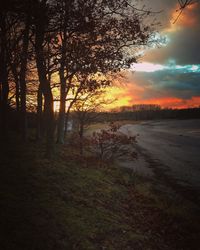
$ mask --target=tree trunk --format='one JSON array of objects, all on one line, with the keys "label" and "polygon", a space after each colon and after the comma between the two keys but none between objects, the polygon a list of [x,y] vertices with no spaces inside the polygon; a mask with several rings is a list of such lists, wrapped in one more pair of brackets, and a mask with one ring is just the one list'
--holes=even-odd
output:
[{"label": "tree trunk", "polygon": [[60,88],[60,105],[58,122],[58,126],[57,143],[59,143],[64,144],[65,138],[65,121],[66,97],[67,93],[66,88],[65,67],[66,57],[66,46],[67,40],[66,31],[66,27],[67,23],[66,22],[66,17],[64,20],[64,32],[62,42],[62,49],[61,62],[59,74],[61,87]]},{"label": "tree trunk", "polygon": [[69,106],[65,115],[65,122],[64,135],[65,139],[66,138],[68,126],[69,119],[70,111],[73,105],[73,102],[71,102]]},{"label": "tree trunk", "polygon": [[52,93],[51,93],[47,91],[47,93],[45,97],[45,111],[44,109],[45,116],[45,120],[46,138],[46,155],[48,158],[51,157],[54,152],[54,137],[55,123],[54,119],[53,102],[53,98]]},{"label": "tree trunk", "polygon": [[37,92],[37,130],[36,139],[39,140],[42,138],[43,132],[43,128],[42,123],[43,125],[42,117],[43,113],[43,109],[42,104],[43,106],[42,92],[40,84]]},{"label": "tree trunk", "polygon": [[41,2],[38,7],[37,12],[35,27],[36,27],[35,36],[35,43],[36,61],[39,80],[41,88],[44,98],[44,108],[45,118],[46,140],[46,156],[50,158],[54,151],[54,125],[55,127],[54,120],[53,101],[53,97],[50,84],[47,77],[46,64],[43,47],[45,33],[46,23],[46,19],[47,19],[46,15],[47,7],[45,3]]},{"label": "tree trunk", "polygon": [[47,79],[45,72],[46,71],[43,61],[43,57],[41,53],[41,52],[38,51],[36,52],[37,56],[36,60],[37,64],[37,67],[39,79],[41,86],[42,92],[44,96],[44,100],[45,102],[44,107],[45,107],[44,111],[45,115],[45,120],[46,138],[46,151],[47,157],[50,157],[54,150],[54,120],[53,101],[53,96],[51,90],[50,84]]},{"label": "tree trunk", "polygon": [[26,91],[27,93],[26,84],[26,75],[27,65],[28,55],[29,37],[29,32],[30,20],[30,16],[28,15],[26,19],[25,28],[23,38],[23,45],[21,59],[21,65],[19,78],[21,93],[21,129],[23,141],[27,139],[27,124],[26,105]]},{"label": "tree trunk", "polygon": [[17,81],[15,84],[16,97],[15,95],[16,106],[16,110],[18,114],[20,110],[20,91],[19,84]]},{"label": "tree trunk", "polygon": [[82,122],[80,122],[79,127],[79,131],[80,145],[80,154],[83,155],[83,139],[84,125]]},{"label": "tree trunk", "polygon": [[16,111],[17,115],[16,113],[16,129],[18,133],[20,130],[20,119],[19,121],[20,115],[20,87],[19,78],[19,74],[17,70],[18,65],[17,63],[12,61],[12,51],[10,51],[10,54],[8,58],[9,58],[9,64],[12,74],[14,78],[15,86],[15,97]]},{"label": "tree trunk", "polygon": [[60,107],[59,111],[58,126],[57,143],[64,144],[65,134],[65,117],[66,95],[66,90],[65,92],[66,87],[65,80],[63,74],[63,72],[60,72],[61,85],[60,98]]},{"label": "tree trunk", "polygon": [[70,111],[68,107],[66,114],[65,115],[65,121],[64,134],[65,139],[67,135],[68,123],[69,119],[69,115]]},{"label": "tree trunk", "polygon": [[9,91],[8,76],[8,69],[7,65],[8,61],[7,62],[6,42],[6,23],[5,18],[6,20],[6,14],[4,13],[0,13],[0,27],[1,31],[0,44],[1,48],[0,49],[0,90],[1,88],[0,95],[1,93],[0,102],[0,120],[1,132],[2,138],[6,138],[8,130],[8,95]]}]

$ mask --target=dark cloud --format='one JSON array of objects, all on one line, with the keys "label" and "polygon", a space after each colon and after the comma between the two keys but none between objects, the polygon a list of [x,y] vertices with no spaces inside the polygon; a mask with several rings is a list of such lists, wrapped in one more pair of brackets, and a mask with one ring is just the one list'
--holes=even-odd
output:
[{"label": "dark cloud", "polygon": [[[198,4],[192,9],[186,10],[185,15],[178,20],[176,24],[171,24],[171,27],[167,29],[163,28],[163,33],[168,36],[169,40],[169,44],[165,47],[153,49],[148,52],[147,53],[144,59],[151,62],[160,63],[164,64],[168,62],[169,60],[174,59],[177,64],[185,65],[183,64],[200,64],[200,4]],[[173,5],[171,10],[168,6],[168,13],[173,12],[171,11],[175,10]]]},{"label": "dark cloud", "polygon": [[156,98],[160,98],[168,96],[173,96],[179,98],[185,99],[189,99],[193,97],[194,96],[200,96],[200,72],[194,73],[195,72],[184,73],[178,72],[180,73],[174,72],[172,72],[168,70],[164,70],[162,71],[152,72],[150,73],[138,72],[134,74],[133,79],[138,85],[139,86],[144,88],[144,92],[142,94],[141,98],[143,99]]},{"label": "dark cloud", "polygon": [[[150,49],[142,59],[141,62],[146,62],[158,64],[161,64],[167,67],[172,61],[174,65],[192,66],[197,64],[200,65],[200,2],[189,9],[185,10],[184,13],[178,21],[174,24],[171,23],[176,17],[177,15],[175,11],[177,7],[178,0],[156,0],[146,1],[147,8],[150,8],[154,11],[164,10],[163,12],[155,17],[163,24],[160,31],[162,35],[167,36],[169,41],[165,47]],[[170,97],[180,98],[184,101],[200,96],[200,72],[186,72],[182,70],[163,69],[163,70],[148,73],[146,72],[136,72],[133,76],[132,81],[134,85],[136,84],[145,90],[139,94],[142,100],[149,100],[153,98],[157,99],[161,98]]]},{"label": "dark cloud", "polygon": [[165,47],[154,49],[152,50],[146,55],[145,60],[150,61],[156,63],[167,64],[171,59],[175,60],[177,64],[183,65],[190,64],[200,64],[200,27],[197,29],[185,29],[178,32],[177,33],[169,34],[169,38],[170,40],[169,44]]}]

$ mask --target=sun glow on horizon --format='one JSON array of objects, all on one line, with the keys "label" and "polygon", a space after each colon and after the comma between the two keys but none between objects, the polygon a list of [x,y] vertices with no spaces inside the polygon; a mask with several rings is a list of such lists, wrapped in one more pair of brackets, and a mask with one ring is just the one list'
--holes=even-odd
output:
[{"label": "sun glow on horizon", "polygon": [[200,107],[200,96],[194,96],[188,99],[184,99],[173,96],[165,96],[158,98],[153,98],[145,99],[140,96],[136,90],[136,94],[132,86],[131,88],[131,84],[128,84],[122,87],[109,87],[109,88],[106,92],[105,98],[116,99],[116,101],[106,106],[105,110],[109,111],[114,109],[117,110],[124,106],[130,106],[144,104],[155,104],[161,106],[161,108],[174,108],[178,109],[191,108]]}]

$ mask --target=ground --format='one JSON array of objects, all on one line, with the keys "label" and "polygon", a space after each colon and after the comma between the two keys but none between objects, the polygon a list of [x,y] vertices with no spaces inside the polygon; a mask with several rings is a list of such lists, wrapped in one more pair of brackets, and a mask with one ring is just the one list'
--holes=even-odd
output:
[{"label": "ground", "polygon": [[157,177],[162,178],[162,182],[165,182],[181,192],[190,200],[198,206],[200,205],[200,156],[199,152],[200,146],[200,119],[194,120],[172,120],[148,121],[133,125],[129,124],[124,125],[120,128],[124,133],[132,135],[137,134],[137,149],[140,155],[140,162],[142,158],[143,160],[139,169],[143,169],[149,173],[150,171]]},{"label": "ground", "polygon": [[1,204],[1,220],[0,245],[2,250],[55,250],[73,249],[84,250],[90,249],[127,250],[153,250],[160,249],[165,250],[182,249],[189,250],[198,249],[199,228],[197,215],[192,212],[191,207],[184,206],[175,199],[171,199],[161,192],[154,191],[155,184],[150,179],[138,176],[131,170],[111,165],[101,168],[96,164],[97,160],[79,156],[76,151],[68,146],[62,148],[57,145],[55,155],[51,160],[44,159],[44,144],[29,141],[24,145],[14,134],[8,144],[1,144],[1,156],[0,160],[1,170],[0,180]]}]

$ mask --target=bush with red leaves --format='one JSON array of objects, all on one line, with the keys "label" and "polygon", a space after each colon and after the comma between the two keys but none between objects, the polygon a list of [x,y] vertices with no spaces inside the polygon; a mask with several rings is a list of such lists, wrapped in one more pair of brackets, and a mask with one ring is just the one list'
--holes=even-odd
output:
[{"label": "bush with red leaves", "polygon": [[87,148],[97,156],[100,161],[100,162],[104,162],[113,160],[121,158],[125,157],[124,156],[132,158],[137,158],[137,153],[133,151],[133,146],[136,142],[136,137],[134,136],[131,137],[126,135],[119,132],[119,126],[115,125],[116,124],[111,123],[108,129],[104,129],[99,132],[94,132],[91,137],[90,136],[87,140]]}]

